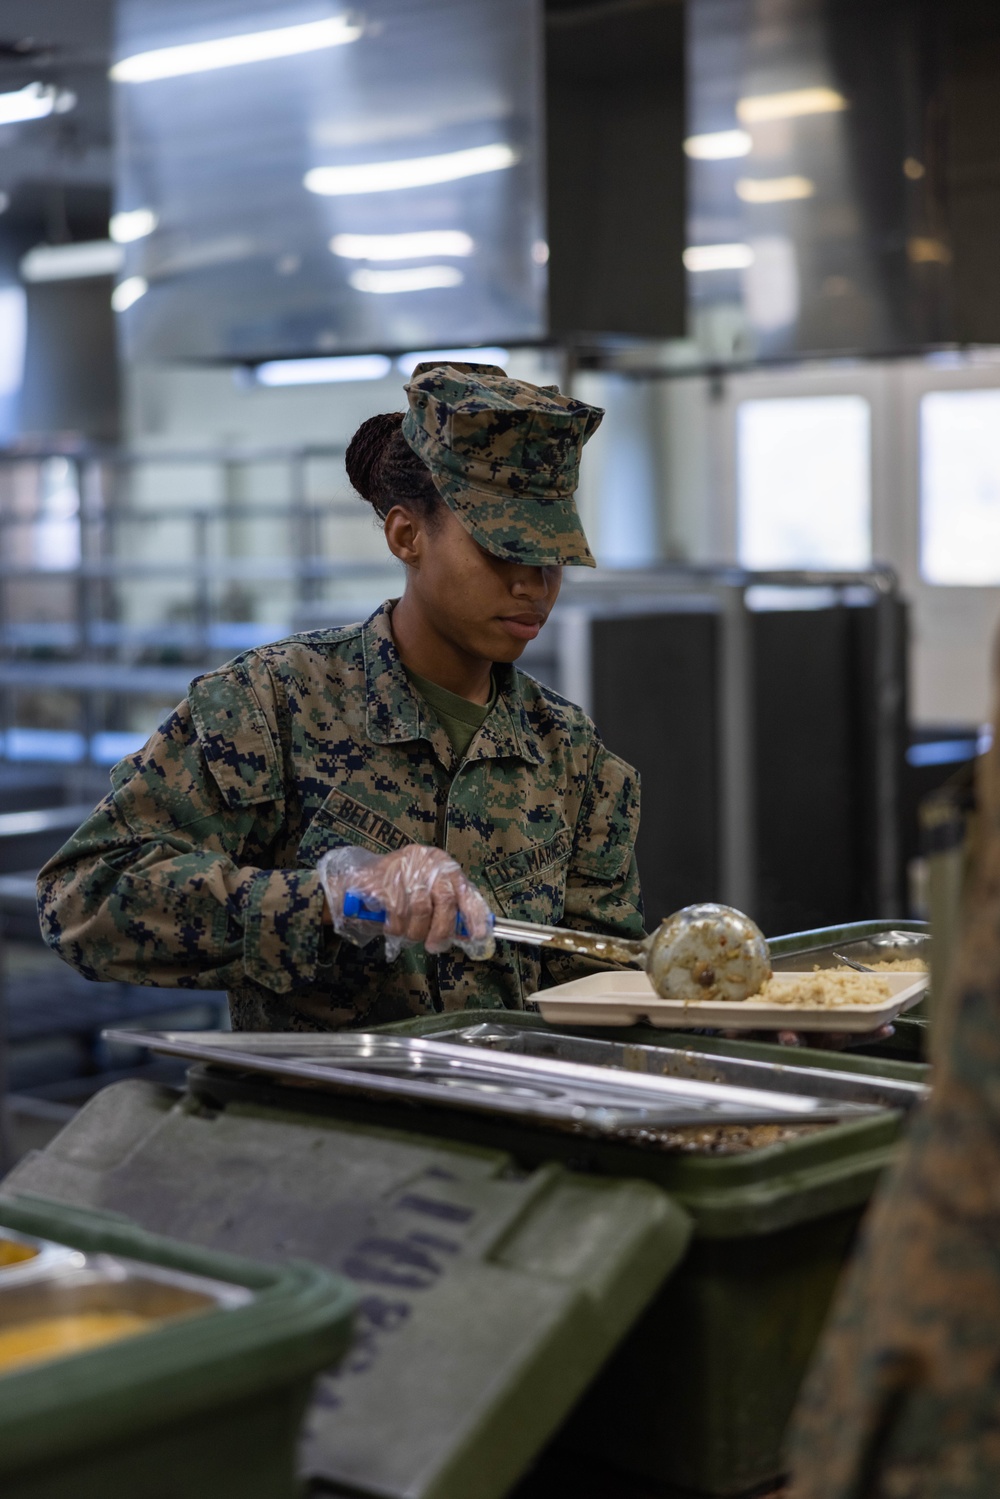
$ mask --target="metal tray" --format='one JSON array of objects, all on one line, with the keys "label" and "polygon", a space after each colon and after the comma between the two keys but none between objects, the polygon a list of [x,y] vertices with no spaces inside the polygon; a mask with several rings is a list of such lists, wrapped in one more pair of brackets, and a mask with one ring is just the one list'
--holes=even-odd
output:
[{"label": "metal tray", "polygon": [[638,1074],[688,1078],[706,1082],[761,1089],[768,1092],[798,1094],[835,1101],[873,1105],[879,1108],[906,1110],[928,1098],[930,1089],[919,1083],[862,1073],[800,1067],[792,1063],[780,1063],[712,1054],[667,1046],[636,1044],[491,1023],[479,1023],[469,1027],[437,1032],[438,1040],[517,1055],[527,1055],[624,1070]]},{"label": "metal tray", "polygon": [[859,940],[830,943],[797,951],[793,954],[773,959],[774,972],[802,971],[816,966],[821,969],[842,967],[835,954],[840,953],[862,963],[913,958],[920,958],[930,966],[932,939],[928,933],[900,930],[888,930]]},{"label": "metal tray", "polygon": [[606,1136],[637,1128],[713,1123],[819,1123],[867,1115],[885,1106],[881,1103],[820,1096],[810,1073],[802,1091],[763,1087],[763,1074],[751,1083],[708,1079],[702,1075],[644,1072],[544,1056],[512,1054],[458,1042],[376,1034],[155,1032],[108,1031],[108,1039],[243,1072],[258,1072],[322,1090],[505,1115]]},{"label": "metal tray", "polygon": [[[84,1257],[80,1252],[63,1245],[21,1234],[15,1231],[0,1227],[0,1288],[50,1274],[52,1270],[68,1266],[82,1264]],[[11,1246],[15,1252],[23,1254],[21,1258],[3,1264],[2,1253],[5,1246]]]},{"label": "metal tray", "polygon": [[[103,1253],[90,1253],[34,1240],[41,1246],[38,1259],[24,1263],[41,1267],[30,1276],[10,1277],[0,1282],[0,1329],[38,1319],[85,1312],[130,1311],[155,1323],[206,1311],[243,1306],[253,1299],[253,1292],[246,1288],[160,1266]],[[45,1260],[45,1251],[50,1248],[58,1252]],[[6,1228],[3,1237],[15,1238]]]}]

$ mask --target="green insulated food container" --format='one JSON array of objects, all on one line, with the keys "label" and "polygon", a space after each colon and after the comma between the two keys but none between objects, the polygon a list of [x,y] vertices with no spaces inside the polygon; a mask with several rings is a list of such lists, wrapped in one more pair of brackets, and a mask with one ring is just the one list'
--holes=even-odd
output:
[{"label": "green insulated food container", "polygon": [[[852,1122],[782,1130],[780,1142],[730,1155],[664,1150],[654,1145],[570,1134],[514,1119],[298,1090],[261,1079],[195,1067],[189,1086],[210,1107],[307,1110],[358,1127],[420,1130],[411,1140],[498,1150],[527,1172],[565,1167],[578,1182],[636,1184],[638,1177],[666,1192],[695,1225],[689,1248],[571,1421],[561,1439],[628,1472],[686,1492],[725,1495],[741,1493],[778,1475],[783,1432],[861,1214],[898,1138],[902,1116],[888,1110]],[[865,1073],[880,1070],[869,1057],[847,1067]],[[759,1045],[743,1048],[751,1058],[780,1050]],[[892,1072],[909,1080],[913,1070],[897,1063]],[[741,1056],[740,1043],[729,1042],[730,1055]]]},{"label": "green insulated food container", "polygon": [[[688,1211],[695,1228],[688,1253],[584,1400],[563,1439],[681,1493],[737,1495],[780,1475],[782,1435],[862,1214],[880,1174],[890,1162],[902,1123],[898,1114],[842,1124],[737,1155],[678,1154],[528,1131],[442,1111],[420,1113],[420,1128],[435,1127],[483,1144],[502,1139],[519,1160],[558,1159],[579,1170],[654,1180]],[[716,1055],[924,1082],[927,1066],[891,1055],[795,1048],[643,1027],[578,1031],[593,1038],[681,1048]],[[796,934],[771,943],[776,959],[824,960],[824,948],[867,939],[891,929],[925,932],[923,923],[885,921]],[[488,1023],[551,1032],[559,1030],[536,1015],[492,1011],[431,1016],[385,1029],[424,1037]]]},{"label": "green insulated food container", "polygon": [[[318,1493],[398,1499],[500,1499],[553,1434],[682,1256],[691,1230],[687,1213],[651,1182],[574,1175],[554,1161],[518,1162],[506,1148],[479,1148],[461,1140],[459,1119],[438,1135],[395,1129],[338,1118],[331,1099],[308,1090],[225,1087],[226,1079],[204,1076],[186,1097],[138,1080],[118,1084],[95,1096],[45,1151],[20,1163],[9,1180],[14,1189],[37,1191],[64,1201],[100,1205],[195,1244],[242,1252],[271,1262],[305,1258],[338,1270],[356,1282],[360,1295],[354,1344],[338,1373],[320,1380],[307,1421],[301,1468]],[[264,1492],[217,1480],[213,1499]]]},{"label": "green insulated food container", "polygon": [[[556,1161],[593,1179],[643,1179],[664,1189],[692,1220],[695,1229],[686,1254],[595,1384],[563,1438],[629,1472],[681,1491],[709,1495],[737,1495],[780,1475],[783,1433],[862,1214],[878,1179],[891,1162],[902,1116],[890,1111],[852,1122],[820,1126],[770,1145],[730,1155],[685,1153],[562,1134],[448,1110],[420,1109],[412,1126],[484,1146],[501,1144],[524,1167]],[[399,1115],[382,1105],[323,1098],[348,1118],[398,1122]],[[747,1045],[742,1054],[757,1057],[772,1048]],[[740,1056],[740,1043],[728,1042],[728,1054]]]},{"label": "green insulated food container", "polygon": [[[891,1160],[899,1116],[887,1114],[869,1122],[835,1126],[819,1133],[730,1157],[648,1158],[647,1173],[668,1188],[693,1218],[694,1233],[688,1254],[578,1411],[567,1439],[624,1469],[685,1490],[714,1495],[737,1495],[779,1475],[784,1431],[864,1208],[880,1175]],[[598,1169],[624,1169],[604,1158]]]},{"label": "green insulated food container", "polygon": [[356,1292],[347,1282],[305,1262],[274,1268],[226,1254],[212,1253],[148,1233],[116,1217],[34,1197],[2,1196],[0,1200],[0,1240],[11,1231],[23,1241],[48,1241],[43,1254],[0,1272],[0,1334],[39,1323],[36,1319],[148,1309],[152,1329],[77,1353],[0,1372],[0,1491],[5,1499],[173,1499],[291,1499],[302,1492],[296,1474],[296,1448],[315,1375],[339,1361],[349,1342]]}]

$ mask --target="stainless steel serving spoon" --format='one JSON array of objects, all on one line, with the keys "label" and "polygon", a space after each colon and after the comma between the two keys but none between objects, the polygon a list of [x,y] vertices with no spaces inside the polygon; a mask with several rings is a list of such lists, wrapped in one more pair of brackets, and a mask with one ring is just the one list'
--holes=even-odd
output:
[{"label": "stainless steel serving spoon", "polygon": [[833,955],[837,960],[856,971],[868,974],[875,974],[877,970],[869,966],[863,964],[851,958],[844,954],[834,950]]}]

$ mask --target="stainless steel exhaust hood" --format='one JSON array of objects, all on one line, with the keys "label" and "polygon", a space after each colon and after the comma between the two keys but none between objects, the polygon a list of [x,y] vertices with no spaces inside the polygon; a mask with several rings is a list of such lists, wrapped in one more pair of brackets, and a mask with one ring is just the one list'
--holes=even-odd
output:
[{"label": "stainless steel exhaust hood", "polygon": [[114,77],[118,124],[117,208],[127,261],[117,296],[127,352],[144,357],[258,360],[263,358],[532,342],[584,331],[592,336],[683,334],[683,13],[673,0],[553,3],[547,20],[540,0],[370,0],[356,11],[329,4],[218,0],[121,0]]},{"label": "stainless steel exhaust hood", "polygon": [[995,123],[995,98],[1000,72],[1000,12],[986,0],[688,0],[688,45],[690,173],[688,275],[693,327],[704,356],[726,361],[808,354],[894,354],[966,342],[1000,342],[1000,299],[995,272],[1000,248],[1000,142]]}]

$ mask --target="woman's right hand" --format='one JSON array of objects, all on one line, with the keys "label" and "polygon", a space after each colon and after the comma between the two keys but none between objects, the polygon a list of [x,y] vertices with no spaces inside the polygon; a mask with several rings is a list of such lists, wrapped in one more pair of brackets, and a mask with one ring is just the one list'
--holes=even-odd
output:
[{"label": "woman's right hand", "polygon": [[442,952],[455,943],[456,920],[460,914],[469,937],[457,944],[476,954],[490,938],[489,909],[482,895],[469,881],[456,861],[441,848],[412,844],[386,855],[375,855],[357,848],[341,848],[324,855],[318,864],[333,928],[350,940],[369,940],[381,930],[366,923],[359,934],[358,923],[342,917],[344,897],[349,890],[357,892],[386,911],[384,931],[391,947],[407,943],[422,943],[430,953]]}]

